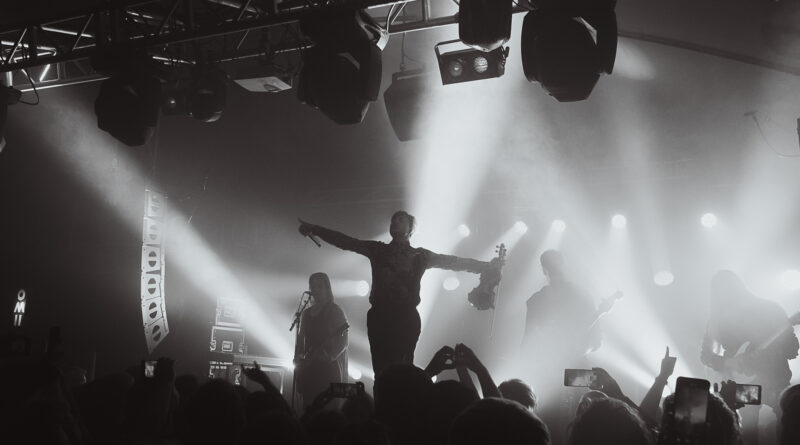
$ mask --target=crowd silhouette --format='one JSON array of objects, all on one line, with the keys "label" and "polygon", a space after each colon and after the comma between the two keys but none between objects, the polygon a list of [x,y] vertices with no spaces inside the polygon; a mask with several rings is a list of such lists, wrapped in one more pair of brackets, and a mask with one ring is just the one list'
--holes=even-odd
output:
[{"label": "crowd silhouette", "polygon": [[[88,381],[51,353],[41,357],[9,357],[2,359],[3,407],[1,442],[11,444],[214,444],[369,445],[466,444],[519,444],[542,445],[554,443],[549,425],[537,414],[536,383],[514,378],[496,385],[489,370],[469,347],[460,344],[441,347],[424,370],[411,364],[392,364],[377,376],[372,389],[359,382],[350,387],[357,389],[342,395],[330,388],[322,391],[303,412],[294,412],[284,396],[258,366],[242,367],[243,374],[262,388],[253,392],[225,380],[175,374],[173,360],[165,358],[158,359],[151,377],[146,377],[141,365],[131,366],[128,370]],[[582,396],[563,433],[567,445],[635,445],[685,443],[675,436],[675,395],[661,399],[668,378],[672,377],[675,360],[667,354],[650,390],[638,405],[626,396],[608,370],[594,367],[595,380]],[[733,382],[724,382],[708,395],[704,435],[698,443],[713,445],[734,445],[743,444],[736,410],[741,407],[731,393]],[[780,445],[800,444],[800,384],[786,388],[780,396],[778,434]],[[443,370],[457,370],[458,380],[442,379]],[[472,373],[480,385],[472,385]]]}]

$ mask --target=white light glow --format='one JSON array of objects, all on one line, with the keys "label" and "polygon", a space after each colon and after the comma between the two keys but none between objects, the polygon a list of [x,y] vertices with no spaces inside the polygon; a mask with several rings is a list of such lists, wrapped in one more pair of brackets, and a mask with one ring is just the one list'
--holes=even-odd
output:
[{"label": "white light glow", "polygon": [[366,281],[362,280],[357,283],[357,295],[363,297],[367,296],[369,294],[370,288],[369,283]]},{"label": "white light glow", "polygon": [[552,222],[552,227],[555,231],[560,233],[565,231],[566,229],[566,224],[563,220],[557,219]]},{"label": "white light glow", "polygon": [[782,286],[787,290],[791,291],[795,291],[800,290],[800,271],[792,269],[783,272],[780,278]]},{"label": "white light glow", "polygon": [[718,220],[717,216],[715,214],[711,213],[705,213],[701,218],[700,220],[702,225],[707,228],[712,228],[717,224]]},{"label": "white light glow", "polygon": [[47,64],[49,65],[46,65],[44,69],[43,69],[39,78],[39,82],[43,82],[49,71],[51,67],[51,64]]},{"label": "white light glow", "polygon": [[671,272],[664,270],[657,272],[654,276],[654,283],[659,286],[667,286],[673,283],[674,279],[674,275]]},{"label": "white light glow", "polygon": [[528,232],[528,228],[527,224],[522,221],[517,221],[514,225],[514,230],[520,234],[524,234]]},{"label": "white light glow", "polygon": [[613,227],[620,229],[625,228],[627,224],[627,220],[625,216],[620,214],[617,214],[612,217],[611,223],[612,222]]},{"label": "white light glow", "polygon": [[362,372],[357,368],[353,366],[349,366],[348,369],[348,373],[350,377],[354,380],[358,380],[362,378]]},{"label": "white light glow", "polygon": [[443,288],[448,291],[452,291],[457,289],[460,285],[460,281],[455,277],[452,276],[447,278],[443,281]]},{"label": "white light glow", "polygon": [[461,237],[465,238],[470,236],[471,232],[470,228],[465,224],[460,224],[457,228],[458,233]]}]

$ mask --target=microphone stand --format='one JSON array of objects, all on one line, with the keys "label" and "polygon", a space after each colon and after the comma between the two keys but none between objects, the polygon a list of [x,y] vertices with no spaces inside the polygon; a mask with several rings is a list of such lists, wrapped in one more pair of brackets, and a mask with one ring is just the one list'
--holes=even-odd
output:
[{"label": "microphone stand", "polygon": [[[311,292],[306,291],[301,294],[300,301],[296,310],[293,321],[289,329],[290,333],[296,326],[295,337],[295,356],[293,362],[296,366],[297,358],[297,347],[299,340],[299,335],[301,315],[307,307],[310,302],[311,296]],[[296,386],[297,376],[296,367],[294,368],[293,374],[291,400],[291,407],[294,412],[295,406],[295,401],[297,394]],[[309,298],[305,298],[307,294]]]}]

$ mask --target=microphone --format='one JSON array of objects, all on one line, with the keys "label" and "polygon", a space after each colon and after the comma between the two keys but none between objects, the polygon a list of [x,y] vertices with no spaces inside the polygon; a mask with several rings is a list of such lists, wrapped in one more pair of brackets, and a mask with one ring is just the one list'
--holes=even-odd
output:
[{"label": "microphone", "polygon": [[310,239],[315,244],[319,247],[321,248],[321,244],[319,240],[316,235],[309,233],[309,234],[305,236]]}]

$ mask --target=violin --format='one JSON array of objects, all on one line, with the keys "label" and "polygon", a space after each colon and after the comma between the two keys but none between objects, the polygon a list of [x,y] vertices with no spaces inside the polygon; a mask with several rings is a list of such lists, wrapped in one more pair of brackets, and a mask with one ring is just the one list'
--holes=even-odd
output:
[{"label": "violin", "polygon": [[491,309],[494,309],[500,282],[502,277],[502,268],[505,262],[507,250],[505,244],[501,244],[496,248],[497,256],[490,263],[490,267],[480,274],[480,283],[468,294],[468,302],[479,311]]}]

